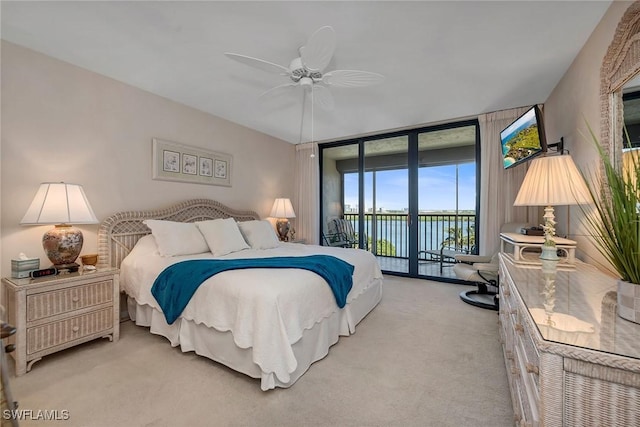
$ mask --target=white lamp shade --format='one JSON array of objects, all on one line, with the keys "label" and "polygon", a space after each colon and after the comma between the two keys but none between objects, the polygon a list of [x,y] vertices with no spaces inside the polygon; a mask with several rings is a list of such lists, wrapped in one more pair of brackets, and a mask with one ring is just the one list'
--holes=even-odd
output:
[{"label": "white lamp shade", "polygon": [[286,198],[277,198],[274,202],[270,215],[270,217],[277,218],[295,218],[296,216],[291,203],[290,199]]},{"label": "white lamp shade", "polygon": [[549,206],[583,204],[592,203],[592,198],[581,174],[569,154],[556,156],[540,157],[532,160],[513,206]]},{"label": "white lamp shade", "polygon": [[86,197],[81,185],[65,183],[60,183],[42,183],[20,224],[25,225],[56,224],[92,224],[99,223]]}]

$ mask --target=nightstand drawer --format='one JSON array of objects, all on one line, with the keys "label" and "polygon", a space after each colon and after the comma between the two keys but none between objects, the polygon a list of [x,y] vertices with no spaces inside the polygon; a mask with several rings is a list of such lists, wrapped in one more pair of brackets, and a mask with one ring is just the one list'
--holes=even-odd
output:
[{"label": "nightstand drawer", "polygon": [[27,329],[27,354],[32,354],[40,351],[76,340],[99,332],[108,330],[114,327],[113,308],[109,307],[83,315]]},{"label": "nightstand drawer", "polygon": [[89,307],[111,302],[113,299],[113,280],[106,280],[68,288],[57,291],[40,293],[27,296],[27,322],[41,319]]}]

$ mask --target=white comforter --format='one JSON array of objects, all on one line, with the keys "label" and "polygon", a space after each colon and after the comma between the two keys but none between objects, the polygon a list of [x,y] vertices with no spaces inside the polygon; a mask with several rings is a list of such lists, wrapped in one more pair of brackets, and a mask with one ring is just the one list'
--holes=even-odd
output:
[{"label": "white comforter", "polygon": [[[303,332],[339,310],[332,292],[325,280],[313,272],[296,269],[247,269],[222,272],[205,281],[198,289],[178,320],[185,319],[214,328],[219,331],[231,331],[236,345],[242,348],[253,348],[253,360],[264,373],[274,373],[280,381],[287,383],[298,365],[291,347],[302,337]],[[211,253],[187,256],[161,257],[158,253],[154,238],[150,235],[142,238],[121,264],[120,284],[122,289],[139,304],[148,305],[162,311],[150,291],[155,279],[167,266],[186,259],[199,259],[214,258]],[[301,256],[315,254],[332,255],[354,265],[353,286],[347,298],[347,305],[343,310],[348,310],[350,301],[356,298],[377,279],[383,278],[375,257],[371,253],[361,250],[286,243],[282,243],[278,248],[262,250],[248,249],[226,255],[218,259],[257,258],[283,256]],[[350,333],[354,332],[355,325],[349,325]]]}]

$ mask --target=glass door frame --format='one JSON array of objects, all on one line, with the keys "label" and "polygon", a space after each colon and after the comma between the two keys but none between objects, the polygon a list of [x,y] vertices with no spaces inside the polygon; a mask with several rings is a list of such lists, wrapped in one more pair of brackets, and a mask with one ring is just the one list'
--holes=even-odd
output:
[{"label": "glass door frame", "polygon": [[[358,195],[359,201],[358,222],[359,247],[364,248],[366,244],[364,240],[365,232],[365,142],[401,136],[408,136],[408,151],[407,156],[408,168],[409,232],[409,273],[384,271],[385,274],[418,278],[424,278],[446,282],[460,283],[458,280],[436,276],[430,276],[420,275],[418,271],[418,255],[419,231],[418,227],[419,201],[418,197],[419,183],[419,163],[418,140],[420,134],[424,133],[471,126],[475,126],[475,156],[476,172],[475,229],[476,242],[481,238],[481,231],[478,227],[480,220],[481,156],[479,120],[475,119],[465,120],[417,128],[371,135],[363,137],[324,143],[319,144],[319,168],[320,172],[319,189],[319,216],[320,220],[319,229],[319,241],[323,242],[323,223],[324,219],[323,196],[323,166],[324,150],[345,145],[358,145]],[[344,182],[341,182],[341,200],[344,207]]]}]

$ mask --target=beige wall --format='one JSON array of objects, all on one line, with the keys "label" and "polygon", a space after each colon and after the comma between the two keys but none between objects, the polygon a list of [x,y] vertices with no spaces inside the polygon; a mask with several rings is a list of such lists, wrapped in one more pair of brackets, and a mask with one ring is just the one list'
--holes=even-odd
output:
[{"label": "beige wall", "polygon": [[[47,181],[63,181],[82,184],[99,221],[121,210],[155,209],[191,198],[212,198],[237,209],[253,209],[266,218],[276,197],[293,197],[293,168],[273,167],[277,165],[293,165],[295,154],[293,145],[72,65],[3,41],[1,55],[2,126],[1,131],[1,254],[0,275],[10,274],[10,260],[20,252],[41,258],[41,267],[49,266],[40,241],[48,226],[24,227],[19,224],[40,183]],[[152,180],[151,142],[155,137],[231,154],[233,158],[232,188]],[[85,236],[84,253],[96,252],[97,226],[80,226]]]},{"label": "beige wall", "polygon": [[[603,59],[611,42],[619,20],[632,2],[614,1],[568,70],[545,103],[545,122],[548,141],[556,141],[563,136],[566,145],[579,168],[588,173],[597,170],[598,154],[588,138],[589,132],[587,124],[593,129],[595,135],[600,136],[600,72]],[[561,207],[556,210],[558,225],[558,230],[562,233],[569,233],[569,237],[578,241],[578,257],[587,262],[602,266],[603,260],[595,248],[590,242],[583,225],[581,212],[578,207]]]}]

